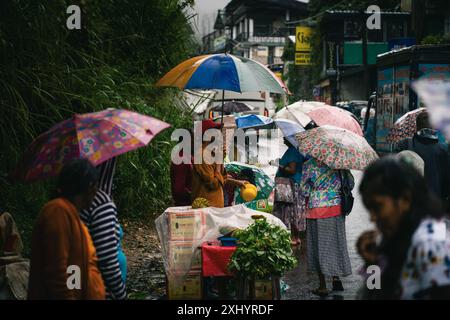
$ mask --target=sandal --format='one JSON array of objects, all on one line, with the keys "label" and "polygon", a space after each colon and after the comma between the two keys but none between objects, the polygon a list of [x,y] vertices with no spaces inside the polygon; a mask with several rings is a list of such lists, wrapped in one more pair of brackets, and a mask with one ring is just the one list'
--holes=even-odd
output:
[{"label": "sandal", "polygon": [[335,291],[344,291],[344,288],[342,283],[340,279],[333,279],[332,282],[332,290]]},{"label": "sandal", "polygon": [[316,289],[314,289],[311,291],[312,293],[321,297],[327,297],[329,294],[331,292],[326,289],[322,289],[318,288]]}]

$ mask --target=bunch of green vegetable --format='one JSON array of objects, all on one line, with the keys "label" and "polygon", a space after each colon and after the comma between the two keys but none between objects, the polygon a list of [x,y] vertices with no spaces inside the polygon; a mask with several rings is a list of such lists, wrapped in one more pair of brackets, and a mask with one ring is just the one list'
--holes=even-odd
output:
[{"label": "bunch of green vegetable", "polygon": [[297,261],[293,254],[290,243],[290,233],[281,227],[269,224],[265,217],[256,219],[247,229],[241,231],[239,235],[239,244],[231,259],[229,266],[229,270],[244,276],[251,276],[255,279],[264,279],[273,276],[282,276],[285,272],[295,268]]}]

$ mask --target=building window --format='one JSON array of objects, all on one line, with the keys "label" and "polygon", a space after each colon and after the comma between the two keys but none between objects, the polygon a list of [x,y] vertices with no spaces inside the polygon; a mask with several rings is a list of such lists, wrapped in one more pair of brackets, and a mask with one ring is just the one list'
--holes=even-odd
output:
[{"label": "building window", "polygon": [[256,18],[254,21],[254,36],[267,36],[271,34],[271,23],[270,23],[266,20],[260,18]]},{"label": "building window", "polygon": [[403,22],[401,21],[395,21],[397,22],[392,22],[387,24],[387,39],[403,38],[405,35],[405,27]]}]

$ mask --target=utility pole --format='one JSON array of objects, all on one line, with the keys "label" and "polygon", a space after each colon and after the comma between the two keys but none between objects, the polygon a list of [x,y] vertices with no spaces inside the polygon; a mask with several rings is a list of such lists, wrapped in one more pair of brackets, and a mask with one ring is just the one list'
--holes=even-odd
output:
[{"label": "utility pole", "polygon": [[364,77],[364,91],[367,98],[369,97],[370,93],[370,81],[368,65],[368,50],[367,37],[366,18],[366,14],[364,8],[360,13],[361,32],[362,46],[362,61]]}]

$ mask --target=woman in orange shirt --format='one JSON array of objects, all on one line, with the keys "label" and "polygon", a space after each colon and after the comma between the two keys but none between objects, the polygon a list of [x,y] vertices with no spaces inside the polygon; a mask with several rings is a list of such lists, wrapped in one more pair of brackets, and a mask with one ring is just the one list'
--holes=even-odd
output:
[{"label": "woman in orange shirt", "polygon": [[[235,187],[243,187],[248,181],[237,180],[227,176],[223,163],[223,157],[221,162],[222,163],[207,163],[203,157],[205,150],[211,142],[207,141],[203,141],[201,148],[202,159],[202,163],[193,165],[192,180],[192,202],[197,198],[205,198],[211,207],[216,207],[220,208],[224,207],[224,188],[225,184],[229,184]],[[213,120],[202,120],[202,136],[208,129],[219,129],[223,126],[218,123],[214,123]],[[223,156],[224,156],[226,152],[224,143],[223,148]]]},{"label": "woman in orange shirt", "polygon": [[95,249],[88,231],[80,219],[79,212],[89,207],[96,193],[97,170],[87,159],[76,159],[62,169],[58,182],[58,197],[48,202],[43,208],[37,219],[32,236],[32,250],[30,264],[30,273],[28,293],[28,299],[56,299],[60,300],[71,299],[105,299],[105,289],[101,275],[97,267],[97,259]]}]

